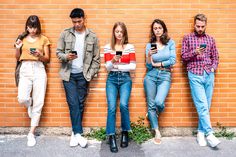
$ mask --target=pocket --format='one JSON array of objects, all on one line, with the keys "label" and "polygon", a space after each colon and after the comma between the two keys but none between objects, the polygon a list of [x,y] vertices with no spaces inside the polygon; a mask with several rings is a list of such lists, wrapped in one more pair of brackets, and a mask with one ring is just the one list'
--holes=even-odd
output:
[{"label": "pocket", "polygon": [[72,40],[66,40],[65,43],[65,50],[67,51],[71,51],[72,49]]},{"label": "pocket", "polygon": [[92,52],[93,51],[94,43],[92,42],[88,42],[86,45],[86,51],[88,52]]}]

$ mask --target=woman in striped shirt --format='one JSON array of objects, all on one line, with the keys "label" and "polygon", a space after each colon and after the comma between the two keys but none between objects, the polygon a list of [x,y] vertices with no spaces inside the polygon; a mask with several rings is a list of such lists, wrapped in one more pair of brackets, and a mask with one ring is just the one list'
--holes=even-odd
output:
[{"label": "woman in striped shirt", "polygon": [[128,146],[128,133],[131,129],[130,124],[130,119],[128,105],[131,91],[132,87],[132,81],[130,75],[130,70],[135,70],[136,66],[135,51],[133,45],[128,43],[128,39],[127,28],[123,22],[116,22],[113,27],[111,42],[104,47],[106,68],[109,73],[107,78],[106,85],[106,92],[108,108],[107,121],[106,129],[106,133],[109,137],[109,141],[110,147],[111,152],[118,152],[116,141],[115,133],[116,115],[116,111],[117,97],[119,93],[120,99],[121,124],[122,131],[121,138],[121,142],[120,146],[123,148]]}]

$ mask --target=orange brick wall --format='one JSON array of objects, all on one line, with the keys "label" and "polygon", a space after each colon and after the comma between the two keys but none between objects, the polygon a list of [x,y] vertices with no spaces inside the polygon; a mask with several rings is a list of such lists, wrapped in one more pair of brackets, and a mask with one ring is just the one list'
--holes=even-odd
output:
[{"label": "orange brick wall", "polygon": [[[128,28],[129,40],[135,45],[137,58],[137,67],[136,71],[132,73],[133,81],[133,88],[130,103],[130,112],[132,121],[136,121],[139,116],[145,116],[146,110],[146,106],[143,85],[143,79],[146,71],[144,54],[145,46],[148,41],[150,23],[156,18],[162,18],[166,23],[171,37],[175,40],[177,47],[177,62],[174,68],[173,77],[173,81],[170,92],[167,99],[165,112],[160,117],[160,126],[197,126],[197,115],[191,99],[186,73],[181,61],[180,55],[181,43],[183,35],[192,31],[193,23],[193,16],[199,13],[207,14],[208,20],[207,32],[215,38],[220,55],[220,62],[216,77],[216,81],[212,106],[211,111],[211,117],[213,125],[219,122],[226,126],[236,126],[236,52],[235,54],[236,46],[236,0],[197,0],[197,1],[185,0],[89,0],[0,0],[0,126],[29,126],[29,120],[27,116],[26,109],[17,103],[17,89],[14,83],[14,72],[15,62],[13,44],[15,39],[24,29],[24,25],[26,20],[29,15],[35,14],[39,16],[42,23],[43,33],[52,41],[51,54],[51,61],[48,67],[48,85],[46,98],[40,125],[43,126],[70,126],[70,122],[68,110],[63,87],[58,72],[60,64],[55,54],[57,40],[61,31],[65,28],[72,26],[69,16],[71,10],[76,7],[80,7],[84,9],[87,15],[87,26],[95,31],[100,40],[100,44],[102,60],[101,68],[98,77],[93,80],[90,85],[90,89],[85,110],[84,126],[105,126],[106,122],[106,106],[105,83],[107,74],[104,67],[103,46],[109,42],[112,27],[115,22],[120,21],[125,22]],[[119,126],[120,115],[118,111],[118,124]]]}]

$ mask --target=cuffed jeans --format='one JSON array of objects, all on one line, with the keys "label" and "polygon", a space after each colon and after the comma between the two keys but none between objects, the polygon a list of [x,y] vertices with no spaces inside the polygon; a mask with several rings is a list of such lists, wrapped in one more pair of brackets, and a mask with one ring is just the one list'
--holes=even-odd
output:
[{"label": "cuffed jeans", "polygon": [[204,71],[204,74],[202,75],[196,75],[190,72],[188,72],[189,83],[190,85],[192,98],[194,102],[195,107],[196,107],[199,118],[198,127],[198,131],[203,133],[206,135],[207,135],[213,132],[210,120],[210,114],[209,114],[211,103],[213,93],[214,85],[214,73],[208,73]]},{"label": "cuffed jeans", "polygon": [[106,134],[109,135],[113,135],[115,134],[116,114],[116,110],[117,98],[119,92],[120,98],[120,103],[121,121],[121,125],[122,131],[127,131],[131,130],[130,123],[130,119],[128,105],[131,91],[132,87],[132,83],[129,72],[113,72],[111,71],[108,75],[108,77],[106,83],[106,92],[108,108],[107,119],[106,130]]},{"label": "cuffed jeans", "polygon": [[156,129],[160,126],[158,126],[158,121],[157,112],[160,113],[164,110],[165,106],[165,100],[168,94],[170,88],[171,82],[171,73],[167,71],[155,69],[155,68],[153,69],[147,73],[144,79],[144,87],[146,95],[146,99],[148,106],[148,116],[151,126],[152,129]]},{"label": "cuffed jeans", "polygon": [[[45,67],[43,63],[39,61],[22,61],[22,64],[20,70],[20,76],[18,90],[18,101],[19,103],[28,107],[32,105],[32,107],[31,126],[38,126],[44,102],[46,90],[47,78],[45,70]],[[31,95],[32,93],[32,97],[31,99]]]},{"label": "cuffed jeans", "polygon": [[68,81],[63,81],[64,89],[65,89],[66,97],[70,112],[70,116],[72,125],[72,130],[76,135],[77,133],[81,134],[83,133],[82,122],[84,107],[84,103],[87,95],[88,83],[85,78],[84,79],[83,73],[71,73],[70,76],[70,80]]}]

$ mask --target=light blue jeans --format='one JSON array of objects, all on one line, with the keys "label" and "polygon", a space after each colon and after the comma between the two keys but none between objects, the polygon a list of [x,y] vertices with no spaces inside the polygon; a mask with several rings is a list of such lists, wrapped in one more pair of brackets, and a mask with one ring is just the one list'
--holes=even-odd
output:
[{"label": "light blue jeans", "polygon": [[209,74],[204,71],[204,74],[202,75],[196,75],[190,72],[188,72],[189,83],[190,85],[192,98],[194,102],[195,107],[196,107],[199,118],[198,125],[198,131],[203,133],[206,135],[208,135],[213,132],[210,120],[210,116],[209,112],[210,110],[212,97],[213,93],[214,85],[214,73],[209,73]]},{"label": "light blue jeans", "polygon": [[120,103],[121,121],[121,125],[122,131],[127,131],[131,130],[130,123],[130,118],[128,106],[131,91],[132,87],[132,83],[129,72],[113,72],[111,71],[108,75],[108,77],[106,83],[106,93],[108,108],[107,119],[106,130],[106,134],[109,135],[113,135],[115,134],[116,114],[116,109],[117,99],[118,93],[120,96]]},{"label": "light blue jeans", "polygon": [[153,69],[147,73],[144,79],[144,87],[146,95],[146,98],[148,106],[148,116],[151,126],[152,129],[156,129],[159,127],[158,124],[158,119],[157,112],[160,113],[164,110],[165,106],[165,100],[168,94],[170,88],[171,82],[171,73],[166,71],[160,70],[153,68],[155,69]]}]

